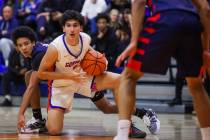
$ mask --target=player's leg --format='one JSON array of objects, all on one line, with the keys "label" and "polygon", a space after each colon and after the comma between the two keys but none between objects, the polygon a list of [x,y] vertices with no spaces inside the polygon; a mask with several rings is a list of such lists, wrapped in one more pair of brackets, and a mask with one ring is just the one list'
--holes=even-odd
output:
[{"label": "player's leg", "polygon": [[[135,93],[136,87],[136,81],[144,74],[142,73],[138,73],[128,68],[124,68],[126,69],[123,71],[120,83],[119,90],[120,96],[118,96],[118,104],[119,112],[118,131],[117,135],[115,138],[118,140],[126,138],[128,134],[126,133],[128,132],[127,127],[131,126],[130,125],[130,121],[134,106],[135,106],[135,101],[136,97]],[[122,129],[122,128],[126,128],[127,129]]]},{"label": "player's leg", "polygon": [[192,95],[194,106],[194,108],[195,110],[200,124],[202,136],[203,140],[206,140],[210,138],[210,112],[210,100],[203,86],[202,80],[199,78],[188,78],[190,77],[186,78],[188,85],[189,88]]},{"label": "player's leg", "polygon": [[96,107],[100,110],[105,114],[107,114],[118,113],[118,109],[116,104],[111,103],[104,95],[103,91],[98,91],[98,93],[97,91],[92,99],[91,97],[92,102],[96,105]]},{"label": "player's leg", "polygon": [[183,21],[179,24],[184,25],[182,29],[182,31],[179,36],[181,37],[179,42],[183,41],[179,46],[177,52],[178,52],[177,63],[179,63],[181,67],[181,73],[186,79],[190,92],[192,95],[193,102],[194,104],[194,108],[200,124],[203,140],[206,140],[207,138],[206,136],[210,137],[210,119],[209,121],[210,116],[209,111],[210,113],[210,101],[208,96],[203,86],[202,80],[199,75],[203,64],[202,52],[203,53],[201,37],[201,27],[199,19],[194,15],[190,13],[185,13],[183,12],[182,16],[186,20],[181,20]]},{"label": "player's leg", "polygon": [[50,109],[48,112],[48,117],[46,125],[48,131],[50,135],[60,135],[60,134],[62,131],[63,127],[64,115],[64,111],[59,109]]},{"label": "player's leg", "polygon": [[64,115],[65,112],[69,112],[71,110],[74,94],[76,91],[74,90],[75,88],[71,86],[63,87],[57,87],[59,88],[52,87],[51,82],[50,82],[48,86],[50,87],[48,91],[48,116],[46,126],[48,131],[50,135],[60,135],[62,131],[63,127]]},{"label": "player's leg", "polygon": [[[95,79],[97,90],[110,89],[112,90],[115,95],[119,94],[120,92],[120,96],[117,96],[117,101],[121,101],[123,101],[118,99],[120,98],[118,97],[123,98],[123,99],[124,101],[120,103],[121,102],[118,102],[119,107],[122,104],[126,106],[127,107],[123,107],[119,108],[119,111],[124,111],[123,113],[125,114],[128,109],[129,111],[128,116],[126,113],[126,117],[128,118],[124,118],[127,120],[121,120],[120,125],[122,127],[126,128],[125,132],[126,131],[128,132],[124,133],[128,136],[128,133],[130,128],[131,122],[130,124],[131,116],[133,113],[133,111],[135,103],[135,95],[133,96],[129,96],[132,95],[132,91],[134,95],[135,93],[135,87],[136,82],[133,82],[133,86],[131,83],[127,83],[127,81],[122,85],[128,87],[124,89],[125,96],[122,95],[122,91],[118,92],[119,85],[120,79],[121,77],[117,74],[109,72],[107,72],[101,75],[97,76],[96,77]],[[130,87],[133,87],[134,89],[134,90],[131,91]],[[129,97],[129,98],[127,97],[128,95]],[[136,80],[137,81],[138,77]],[[125,99],[126,97],[126,100],[124,100]],[[145,134],[144,137],[146,136]],[[122,119],[121,117],[120,119]],[[127,85],[124,85],[125,84]]]},{"label": "player's leg", "polygon": [[[152,134],[156,134],[159,130],[160,121],[158,119],[156,114],[152,109],[138,108],[134,108],[133,113],[133,115],[138,117],[138,118],[142,119],[145,124],[149,130]],[[107,114],[111,114],[118,113],[118,109],[116,103],[112,103],[104,96],[103,92],[100,91],[96,92],[93,98],[90,98],[97,107],[100,110],[104,113]],[[144,135],[145,137],[145,133],[137,128],[133,125],[132,125],[130,133],[130,137],[141,137],[141,139]],[[116,99],[117,98],[115,94],[115,101]],[[115,102],[117,102],[116,100]]]}]

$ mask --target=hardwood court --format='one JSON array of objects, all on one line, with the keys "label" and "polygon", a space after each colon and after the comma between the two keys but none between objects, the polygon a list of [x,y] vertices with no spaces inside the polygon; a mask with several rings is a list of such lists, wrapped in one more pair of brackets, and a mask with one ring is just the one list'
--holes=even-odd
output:
[{"label": "hardwood court", "polygon": [[[105,115],[99,111],[93,110],[78,110],[74,109],[71,113],[65,115],[65,122],[63,134],[60,136],[50,136],[42,134],[43,135],[33,134],[19,134],[19,136],[16,132],[16,123],[18,108],[12,107],[8,108],[4,107],[5,108],[0,108],[0,140],[14,140],[16,139],[36,140],[68,140],[112,140],[116,133],[117,115]],[[148,133],[146,140],[201,140],[200,132],[197,126],[196,119],[193,115],[173,114],[157,114],[161,122],[161,132],[157,135],[151,135],[141,120],[135,117],[133,118],[135,125]],[[31,116],[31,109],[28,109],[26,115],[27,121]],[[46,118],[46,109],[42,109],[43,115]],[[138,140],[136,139],[130,139],[133,140]]]}]

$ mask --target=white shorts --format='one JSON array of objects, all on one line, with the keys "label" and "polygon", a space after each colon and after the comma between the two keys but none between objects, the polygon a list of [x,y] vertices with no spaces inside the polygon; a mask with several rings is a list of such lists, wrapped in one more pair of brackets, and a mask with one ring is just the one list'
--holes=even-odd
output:
[{"label": "white shorts", "polygon": [[96,89],[96,86],[94,82],[94,77],[90,77],[85,84],[80,85],[80,84],[72,86],[56,87],[52,87],[50,83],[50,85],[48,85],[48,110],[51,109],[60,109],[66,111],[64,112],[68,112],[71,111],[73,98],[74,98],[74,93],[77,93],[83,95],[87,97],[93,97],[95,93]]}]

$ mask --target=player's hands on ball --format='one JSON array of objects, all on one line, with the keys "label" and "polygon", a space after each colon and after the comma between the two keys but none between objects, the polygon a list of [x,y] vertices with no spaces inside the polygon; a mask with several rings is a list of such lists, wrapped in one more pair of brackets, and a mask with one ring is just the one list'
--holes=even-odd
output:
[{"label": "player's hands on ball", "polygon": [[72,72],[70,76],[70,80],[71,79],[79,83],[82,83],[86,81],[87,79],[87,77],[86,72],[82,72],[78,73],[76,72]]}]

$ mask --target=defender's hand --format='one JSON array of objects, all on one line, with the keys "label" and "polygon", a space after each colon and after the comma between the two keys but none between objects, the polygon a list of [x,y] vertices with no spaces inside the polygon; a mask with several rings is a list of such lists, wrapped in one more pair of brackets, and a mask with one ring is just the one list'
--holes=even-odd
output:
[{"label": "defender's hand", "polygon": [[129,56],[131,57],[134,56],[135,53],[137,49],[136,44],[137,43],[130,43],[129,45],[118,57],[115,64],[116,67],[119,67],[124,60]]},{"label": "defender's hand", "polygon": [[25,127],[25,116],[23,115],[18,115],[17,126],[18,132],[19,132],[22,130],[20,129]]}]

